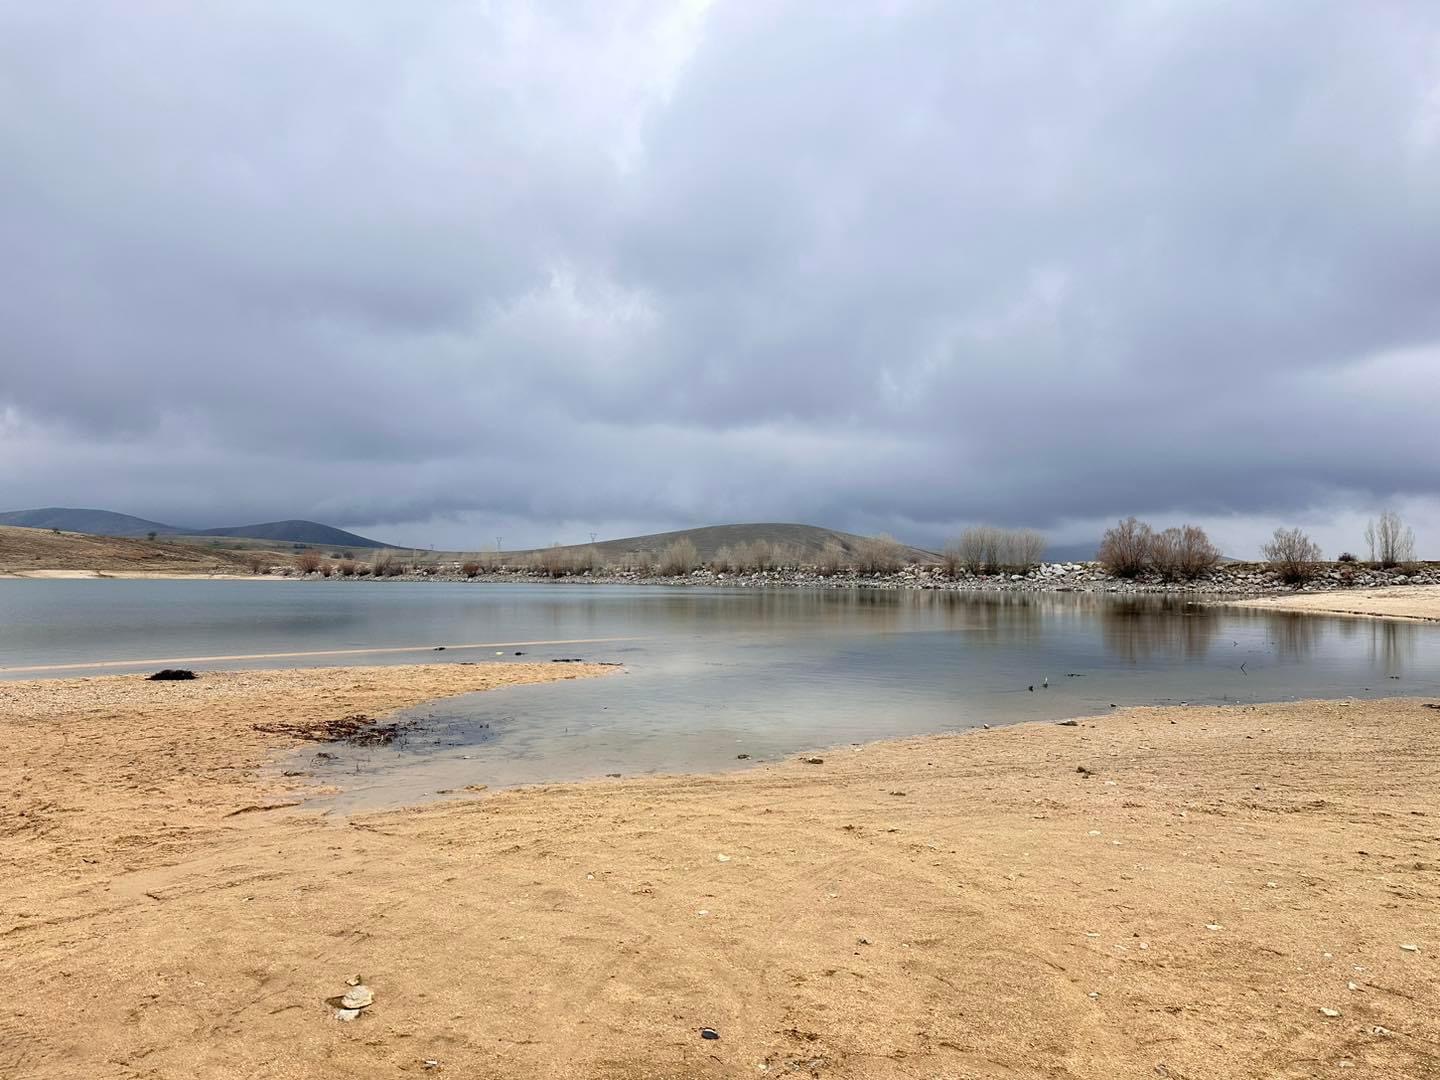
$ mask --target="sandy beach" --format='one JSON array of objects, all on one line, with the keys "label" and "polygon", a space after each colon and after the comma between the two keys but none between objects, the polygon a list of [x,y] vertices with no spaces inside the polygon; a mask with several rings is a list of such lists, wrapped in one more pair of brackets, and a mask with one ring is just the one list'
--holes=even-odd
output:
[{"label": "sandy beach", "polygon": [[1426,621],[1440,621],[1440,586],[1422,585],[1418,586],[1397,586],[1372,590],[1334,591],[1321,593],[1284,595],[1233,601],[1236,606],[1308,613],[1368,617],[1399,618]]},{"label": "sandy beach", "polygon": [[[135,676],[0,683],[5,808],[0,823],[0,975],[13,990],[0,1018],[0,1074],[9,1077],[336,1077],[427,1074],[470,1076],[1198,1077],[1363,1075],[1410,1078],[1440,1074],[1440,831],[1440,712],[1414,700],[1117,711],[1102,718],[847,747],[727,776],[624,779],[477,794],[462,801],[347,818],[297,807],[305,777],[261,781],[256,769],[297,744],[293,735],[256,731],[384,710],[486,686],[598,673],[583,665],[443,665],[207,674],[191,683],[151,683]],[[326,1002],[358,974],[375,990],[375,1004],[353,1023],[338,1023]]]}]

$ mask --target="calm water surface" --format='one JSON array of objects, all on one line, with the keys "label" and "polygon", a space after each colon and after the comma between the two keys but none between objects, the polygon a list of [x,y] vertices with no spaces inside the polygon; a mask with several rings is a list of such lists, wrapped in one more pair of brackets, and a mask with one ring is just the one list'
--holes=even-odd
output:
[{"label": "calm water surface", "polygon": [[[1072,594],[1041,595],[841,590],[734,590],[613,586],[334,582],[0,581],[0,679],[92,673],[99,662],[183,662],[197,669],[355,663],[514,662],[575,656],[626,665],[612,678],[508,689],[438,702],[407,714],[425,722],[392,748],[329,750],[333,759],[296,758],[343,789],[338,807],[407,802],[466,784],[502,785],[594,776],[738,767],[807,749],[897,736],[1105,711],[1113,705],[1281,700],[1287,698],[1440,694],[1440,626],[1199,606],[1174,599],[1121,599]],[[364,652],[409,647],[415,652]]]}]

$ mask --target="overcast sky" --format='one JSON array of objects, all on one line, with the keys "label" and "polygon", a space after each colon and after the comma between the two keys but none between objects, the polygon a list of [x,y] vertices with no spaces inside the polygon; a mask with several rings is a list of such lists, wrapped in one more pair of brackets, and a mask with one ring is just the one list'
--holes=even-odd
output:
[{"label": "overcast sky", "polygon": [[0,2],[0,510],[52,505],[110,508],[189,526],[307,516],[417,546],[509,547],[732,521],[797,520],[935,545],[970,522],[1036,526],[1061,541],[1088,538],[1119,515],[1204,522],[1228,553],[1248,556],[1276,525],[1303,524],[1333,553],[1358,547],[1365,517],[1394,506],[1415,524],[1422,553],[1440,557],[1440,6],[1430,0],[984,2],[445,3]]}]

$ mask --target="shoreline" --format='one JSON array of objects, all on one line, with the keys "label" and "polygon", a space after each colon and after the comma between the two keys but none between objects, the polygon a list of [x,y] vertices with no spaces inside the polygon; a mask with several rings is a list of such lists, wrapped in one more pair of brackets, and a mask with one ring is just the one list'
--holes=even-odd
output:
[{"label": "shoreline", "polygon": [[[1074,592],[1085,595],[1179,597],[1212,604],[1270,598],[1277,601],[1293,598],[1303,601],[1295,610],[1312,610],[1303,600],[1312,596],[1360,596],[1380,590],[1440,589],[1440,564],[1424,564],[1409,571],[1331,569],[1302,587],[1281,585],[1267,568],[1253,564],[1227,564],[1203,580],[1183,582],[1117,579],[1105,574],[1095,563],[1044,564],[1027,574],[943,576],[937,568],[915,566],[891,575],[865,576],[849,573],[826,577],[810,571],[772,571],[750,574],[726,574],[703,570],[670,578],[636,573],[552,576],[530,571],[492,572],[467,577],[456,569],[383,577],[282,573],[251,574],[227,572],[146,571],[89,569],[0,571],[0,580],[198,580],[324,582],[336,586],[369,582],[432,582],[483,586],[489,584],[525,584],[555,586],[622,585],[679,589],[701,587],[737,590],[790,589],[926,591],[1043,595]],[[1355,611],[1336,609],[1330,613],[1351,615]]]},{"label": "shoreline", "polygon": [[[740,772],[555,783],[346,818],[296,807],[299,778],[262,780],[256,770],[297,743],[254,728],[388,710],[511,680],[544,681],[599,673],[510,663],[209,673],[192,683],[151,683],[138,676],[0,683],[0,727],[12,751],[0,764],[4,951],[0,973],[22,992],[0,1032],[0,1071],[47,1079],[118,1068],[159,1077],[331,1077],[424,1070],[425,1060],[461,1076],[730,1076],[753,1073],[841,1076],[1211,1075],[1219,1057],[1242,1059],[1256,1075],[1300,1075],[1346,1062],[1382,1077],[1418,1076],[1437,1066],[1440,929],[1434,840],[1440,721],[1417,699],[1124,709],[1068,725],[1034,723],[841,747]],[[324,1002],[360,972],[377,998],[356,1024],[336,1024]],[[86,1015],[83,1032],[61,1018]]]},{"label": "shoreline", "polygon": [[1247,599],[1234,602],[1233,606],[1262,610],[1350,617],[1392,619],[1421,622],[1440,622],[1440,587],[1404,585],[1381,590],[1315,593]]}]

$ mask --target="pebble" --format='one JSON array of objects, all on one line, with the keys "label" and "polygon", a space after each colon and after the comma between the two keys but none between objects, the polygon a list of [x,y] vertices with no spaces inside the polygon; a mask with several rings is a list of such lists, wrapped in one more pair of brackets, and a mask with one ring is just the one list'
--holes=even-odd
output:
[{"label": "pebble", "polygon": [[1327,1018],[1336,1018],[1341,1016],[1340,1010],[1322,1007],[1318,1011]]},{"label": "pebble", "polygon": [[731,861],[731,857],[725,854],[718,854],[716,857],[716,861],[721,863],[725,863]]},{"label": "pebble", "polygon": [[1206,929],[1212,931],[1219,931],[1224,929],[1223,925],[1216,923],[1206,924]]},{"label": "pebble", "polygon": [[1414,944],[1401,944],[1400,947],[1401,950],[1414,953],[1419,951],[1418,945]]},{"label": "pebble", "polygon": [[360,1015],[360,1009],[354,1009],[340,1008],[335,1011],[334,1017],[337,1021],[344,1022],[354,1022]]}]

